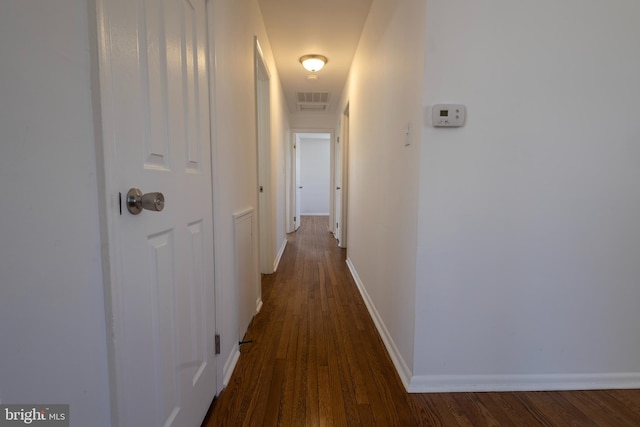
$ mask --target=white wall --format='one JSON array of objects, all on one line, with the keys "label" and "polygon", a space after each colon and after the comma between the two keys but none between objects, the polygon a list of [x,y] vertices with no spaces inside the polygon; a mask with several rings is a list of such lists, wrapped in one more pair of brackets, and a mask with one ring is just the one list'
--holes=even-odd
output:
[{"label": "white wall", "polygon": [[425,125],[421,161],[416,306],[414,390],[528,388],[571,388],[609,386],[640,386],[640,309],[640,262],[640,199],[638,187],[640,180],[640,106],[640,59],[637,42],[640,37],[640,4],[634,1],[614,0],[512,2],[504,0],[490,2],[430,0],[427,7],[426,64],[424,96],[425,109],[438,102],[465,103],[468,109],[467,125],[459,129],[438,129]]},{"label": "white wall", "polygon": [[414,351],[414,317],[419,163],[420,157],[420,139],[415,133],[408,138],[412,145],[407,146],[406,130],[408,123],[419,134],[421,120],[422,55],[424,38],[425,2],[421,0],[374,0],[354,60],[340,111],[349,103],[350,128],[348,178],[348,259],[386,343],[405,383],[409,380]]},{"label": "white wall", "polygon": [[104,302],[99,231],[95,144],[92,111],[89,32],[87,2],[83,0],[61,0],[54,2],[8,0],[0,3],[0,180],[0,365],[0,400],[4,403],[38,404],[47,403],[70,403],[71,425],[111,426],[110,415]]},{"label": "white wall", "polygon": [[272,176],[272,187],[275,197],[272,214],[273,257],[284,240],[284,200],[285,196],[284,177],[285,139],[288,134],[287,110],[257,1],[253,0],[243,1],[222,0],[214,2],[210,22],[215,54],[215,71],[214,180],[214,208],[217,296],[217,327],[222,339],[222,348],[218,379],[228,377],[238,355],[238,308],[235,288],[235,263],[233,245],[233,214],[251,207],[257,208],[257,162],[254,78],[254,35],[258,37],[271,77],[272,90],[271,94]]},{"label": "white wall", "polygon": [[334,129],[336,121],[334,114],[316,113],[302,112],[304,113],[296,112],[292,112],[289,114],[291,127],[297,129]]},{"label": "white wall", "polygon": [[300,174],[301,180],[300,184],[302,185],[300,205],[302,215],[329,215],[330,183],[330,141],[328,133],[323,139],[315,138],[301,138],[296,148],[300,151]]}]

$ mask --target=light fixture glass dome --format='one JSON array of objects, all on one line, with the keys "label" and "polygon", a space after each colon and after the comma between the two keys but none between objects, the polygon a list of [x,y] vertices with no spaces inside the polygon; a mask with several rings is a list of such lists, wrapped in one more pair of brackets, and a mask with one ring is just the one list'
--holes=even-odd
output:
[{"label": "light fixture glass dome", "polygon": [[321,55],[305,55],[300,58],[301,63],[305,69],[311,72],[316,72],[322,69],[327,62],[327,58]]}]

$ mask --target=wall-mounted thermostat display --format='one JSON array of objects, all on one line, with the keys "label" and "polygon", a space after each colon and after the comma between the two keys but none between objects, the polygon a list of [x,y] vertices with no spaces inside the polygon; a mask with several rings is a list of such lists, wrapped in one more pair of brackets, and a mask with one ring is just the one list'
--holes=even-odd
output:
[{"label": "wall-mounted thermostat display", "polygon": [[460,104],[438,104],[433,106],[432,111],[432,125],[435,127],[460,127],[464,125],[465,119],[465,106]]}]

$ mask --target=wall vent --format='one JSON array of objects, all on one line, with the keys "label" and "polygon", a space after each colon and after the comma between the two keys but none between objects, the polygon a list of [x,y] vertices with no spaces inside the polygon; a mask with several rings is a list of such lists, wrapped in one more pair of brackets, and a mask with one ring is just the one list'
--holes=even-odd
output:
[{"label": "wall vent", "polygon": [[303,112],[323,112],[328,110],[330,96],[329,92],[297,92],[297,107],[298,111]]}]

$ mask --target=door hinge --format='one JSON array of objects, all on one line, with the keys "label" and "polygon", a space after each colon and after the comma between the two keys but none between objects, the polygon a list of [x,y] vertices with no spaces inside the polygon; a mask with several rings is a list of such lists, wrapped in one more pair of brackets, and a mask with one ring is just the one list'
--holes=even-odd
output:
[{"label": "door hinge", "polygon": [[119,214],[122,215],[122,194],[123,193],[119,192]]},{"label": "door hinge", "polygon": [[294,224],[297,220],[297,217],[294,216],[293,221],[294,219]]},{"label": "door hinge", "polygon": [[340,137],[337,137],[337,143],[340,143]]},{"label": "door hinge", "polygon": [[263,186],[259,186],[259,192],[262,193],[263,193],[264,189],[263,190]]},{"label": "door hinge", "polygon": [[336,224],[336,228],[340,227],[339,226],[338,221]]},{"label": "door hinge", "polygon": [[221,335],[217,334],[215,336],[215,349],[214,353],[215,355],[219,355],[221,352],[220,336]]}]

